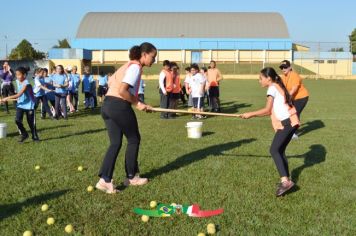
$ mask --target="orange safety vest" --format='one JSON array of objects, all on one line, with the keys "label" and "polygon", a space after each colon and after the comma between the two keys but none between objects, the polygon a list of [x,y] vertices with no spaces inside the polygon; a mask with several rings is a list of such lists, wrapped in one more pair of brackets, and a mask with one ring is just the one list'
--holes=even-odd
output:
[{"label": "orange safety vest", "polygon": [[141,78],[142,70],[142,66],[139,62],[135,61],[129,61],[118,69],[108,80],[108,90],[106,96],[111,96],[118,97],[122,99],[123,99],[119,94],[121,83],[125,75],[126,71],[129,67],[130,65],[135,64],[139,65],[141,70],[140,73],[139,79],[138,79],[136,87],[135,96],[138,97],[138,92]]},{"label": "orange safety vest", "polygon": [[172,92],[173,90],[173,73],[170,71],[163,70],[163,71],[165,74],[165,88],[167,92]]},{"label": "orange safety vest", "polygon": [[181,91],[180,77],[178,73],[174,75],[173,73],[173,88],[172,93],[180,93]]},{"label": "orange safety vest", "polygon": [[[298,116],[297,117],[297,112],[294,106],[290,107],[289,106],[286,102],[285,105],[288,109],[288,111],[290,115],[289,119],[290,119],[292,128],[293,127],[298,126],[300,126],[300,122]],[[275,131],[284,129],[284,127],[280,120],[278,120],[272,108],[271,119],[272,125]],[[284,92],[280,86],[276,84],[275,88],[276,87],[279,93],[281,93],[284,97]]]}]

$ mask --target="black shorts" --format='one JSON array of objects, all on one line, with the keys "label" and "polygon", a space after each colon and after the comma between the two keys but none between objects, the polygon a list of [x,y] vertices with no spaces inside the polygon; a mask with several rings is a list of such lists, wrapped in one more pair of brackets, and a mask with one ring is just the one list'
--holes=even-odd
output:
[{"label": "black shorts", "polygon": [[0,92],[2,92],[2,96],[5,97],[11,96],[15,94],[15,89],[13,84],[11,83],[9,84],[3,85],[2,91]]},{"label": "black shorts", "polygon": [[104,86],[99,85],[98,90],[97,92],[99,97],[105,96],[107,92],[107,88],[108,87]]},{"label": "black shorts", "polygon": [[193,97],[193,107],[195,108],[199,108],[199,109],[204,107],[204,97],[199,97],[201,98],[195,97]]},{"label": "black shorts", "polygon": [[212,97],[219,97],[220,93],[219,95],[219,87],[217,86],[212,86],[214,87],[210,87],[209,90],[209,96]]},{"label": "black shorts", "polygon": [[175,99],[176,100],[180,99],[180,93],[171,93],[169,98],[171,99]]}]

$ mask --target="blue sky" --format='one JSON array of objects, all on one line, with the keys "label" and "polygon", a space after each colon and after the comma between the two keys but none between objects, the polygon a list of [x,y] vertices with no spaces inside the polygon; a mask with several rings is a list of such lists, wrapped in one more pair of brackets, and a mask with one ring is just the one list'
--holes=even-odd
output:
[{"label": "blue sky", "polygon": [[[2,3],[0,18],[1,25],[0,42],[0,58],[4,58],[6,42],[7,42],[9,51],[18,44],[21,39],[25,38],[29,40],[35,48],[46,51],[56,43],[57,39],[68,38],[74,38],[82,17],[88,12],[144,11],[148,12],[159,11],[198,11],[207,12],[211,11],[262,12],[278,12],[283,15],[287,23],[291,37],[293,41],[346,42],[349,34],[356,26],[356,1],[350,0],[329,1],[317,0],[282,1],[250,0],[246,1],[228,0],[208,0],[202,1],[182,0],[178,1],[160,0],[151,1],[147,0],[70,0],[51,1],[45,0],[4,0],[7,4]],[[7,34],[7,40],[4,39]]]}]

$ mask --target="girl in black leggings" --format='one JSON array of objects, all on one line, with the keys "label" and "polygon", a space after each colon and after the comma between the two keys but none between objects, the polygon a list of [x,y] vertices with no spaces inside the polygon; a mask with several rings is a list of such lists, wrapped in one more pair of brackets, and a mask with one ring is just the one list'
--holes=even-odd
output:
[{"label": "girl in black leggings", "polygon": [[276,132],[270,148],[270,152],[273,158],[280,176],[281,181],[277,188],[276,195],[278,197],[284,194],[294,186],[294,184],[290,178],[290,174],[288,166],[288,162],[285,153],[285,151],[293,135],[299,126],[299,120],[295,109],[292,103],[292,99],[282,81],[274,69],[268,67],[261,70],[259,81],[262,87],[268,87],[267,96],[267,102],[265,108],[255,111],[242,114],[241,118],[248,119],[254,117],[271,115],[272,124]]},{"label": "girl in black leggings", "polygon": [[110,145],[105,155],[99,174],[100,179],[96,185],[96,188],[107,193],[114,193],[118,190],[114,187],[112,179],[116,160],[122,144],[122,137],[125,136],[128,142],[125,157],[125,164],[126,178],[124,182],[125,186],[132,185],[142,185],[148,182],[148,178],[141,178],[139,175],[138,160],[137,162],[140,142],[140,135],[137,121],[135,113],[130,105],[135,105],[138,110],[145,111],[151,110],[151,107],[139,101],[138,96],[138,92],[142,71],[142,67],[146,66],[150,66],[154,63],[157,52],[156,48],[151,43],[144,43],[139,46],[135,46],[130,49],[130,61],[118,69],[109,79],[108,84],[109,88],[102,107],[102,114],[108,133],[110,141]]}]

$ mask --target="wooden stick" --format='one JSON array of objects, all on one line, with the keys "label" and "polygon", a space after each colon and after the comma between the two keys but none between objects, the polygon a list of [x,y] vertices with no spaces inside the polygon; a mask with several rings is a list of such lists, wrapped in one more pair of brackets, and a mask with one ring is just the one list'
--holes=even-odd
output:
[{"label": "wooden stick", "polygon": [[181,110],[172,109],[156,108],[152,108],[151,111],[156,112],[167,112],[176,113],[193,114],[197,114],[211,116],[215,116],[232,117],[241,117],[241,115],[239,114],[234,114],[222,113],[204,112],[191,111]]},{"label": "wooden stick", "polygon": [[[8,99],[7,102],[12,102],[17,101],[17,99]],[[4,103],[4,101],[1,101],[1,103]],[[0,100],[1,100],[1,99],[0,98]]]}]

